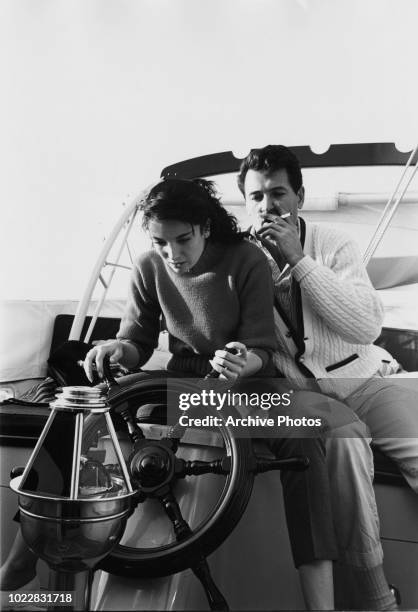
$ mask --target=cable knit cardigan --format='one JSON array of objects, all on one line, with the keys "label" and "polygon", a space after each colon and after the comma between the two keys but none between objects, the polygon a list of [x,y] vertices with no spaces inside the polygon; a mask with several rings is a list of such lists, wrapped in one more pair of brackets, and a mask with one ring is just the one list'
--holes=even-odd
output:
[{"label": "cable knit cardigan", "polygon": [[303,319],[303,337],[302,346],[298,346],[280,313],[275,313],[276,333],[280,348],[274,355],[275,366],[300,389],[306,387],[307,379],[305,368],[313,375],[323,392],[342,399],[351,393],[367,379],[377,372],[384,359],[390,360],[391,356],[385,351],[371,343],[380,335],[383,318],[383,306],[377,293],[372,286],[362,261],[361,255],[356,243],[344,234],[331,228],[303,222],[306,227],[304,247],[304,256],[291,270],[292,277],[300,286],[301,311]]}]

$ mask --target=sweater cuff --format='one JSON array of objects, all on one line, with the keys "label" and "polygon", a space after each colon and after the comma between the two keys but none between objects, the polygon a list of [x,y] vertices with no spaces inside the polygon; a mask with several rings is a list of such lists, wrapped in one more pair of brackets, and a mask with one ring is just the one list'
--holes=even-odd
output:
[{"label": "sweater cuff", "polygon": [[117,339],[121,342],[135,347],[138,353],[138,361],[127,370],[132,371],[138,371],[144,363],[146,363],[152,354],[153,350],[151,348],[151,354],[148,354],[148,351],[144,351],[143,347],[139,344],[131,339],[121,337]]},{"label": "sweater cuff", "polygon": [[318,266],[318,263],[313,260],[309,255],[305,255],[291,270],[291,273],[294,279],[299,282],[309,273]]}]

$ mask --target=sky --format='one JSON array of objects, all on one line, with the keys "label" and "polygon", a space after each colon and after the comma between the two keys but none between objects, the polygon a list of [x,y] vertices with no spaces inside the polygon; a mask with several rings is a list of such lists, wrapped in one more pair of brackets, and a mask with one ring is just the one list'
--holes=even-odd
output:
[{"label": "sky", "polygon": [[81,296],[99,252],[127,202],[158,176],[164,166],[195,156],[231,149],[241,158],[250,148],[274,142],[289,145],[309,144],[317,151],[324,151],[330,143],[359,142],[396,142],[402,150],[412,149],[417,138],[416,24],[418,20],[418,3],[414,0],[2,0],[0,7],[0,66],[3,84],[0,105],[1,220],[0,245],[2,299],[77,299]]}]

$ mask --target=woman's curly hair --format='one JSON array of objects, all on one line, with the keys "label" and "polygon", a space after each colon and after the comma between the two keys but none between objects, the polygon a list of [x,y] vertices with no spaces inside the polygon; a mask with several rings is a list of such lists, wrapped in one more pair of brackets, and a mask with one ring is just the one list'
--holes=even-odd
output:
[{"label": "woman's curly hair", "polygon": [[226,244],[243,240],[236,218],[223,207],[217,194],[214,182],[199,178],[189,180],[183,179],[167,179],[163,180],[151,189],[140,205],[140,209],[143,213],[142,224],[143,228],[148,229],[150,220],[173,220],[200,226],[201,230],[209,225],[210,231],[209,241]]}]

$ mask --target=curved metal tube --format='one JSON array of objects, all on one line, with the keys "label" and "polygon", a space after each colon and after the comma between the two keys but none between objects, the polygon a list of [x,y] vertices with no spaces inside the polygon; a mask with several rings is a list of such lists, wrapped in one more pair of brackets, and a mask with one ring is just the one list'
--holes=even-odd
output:
[{"label": "curved metal tube", "polygon": [[383,237],[389,224],[418,169],[418,160],[416,163],[413,171],[401,193],[397,198],[393,205],[392,204],[394,199],[418,149],[418,143],[409,158],[402,174],[383,212],[363,257],[364,264],[367,265],[375,252]]},{"label": "curved metal tube", "polygon": [[[132,217],[123,241],[121,249],[118,255],[120,255],[128,237],[138,206],[142,196],[135,197],[128,205],[126,209],[121,216],[106,241],[91,274],[90,279],[83,296],[77,308],[72,327],[69,336],[69,340],[79,340],[81,335],[84,322],[97,281],[100,277],[101,271],[106,262],[106,258],[119,234],[126,222]],[[91,335],[93,320],[96,320],[107,291],[107,287],[103,296],[98,305],[89,330]]]}]

